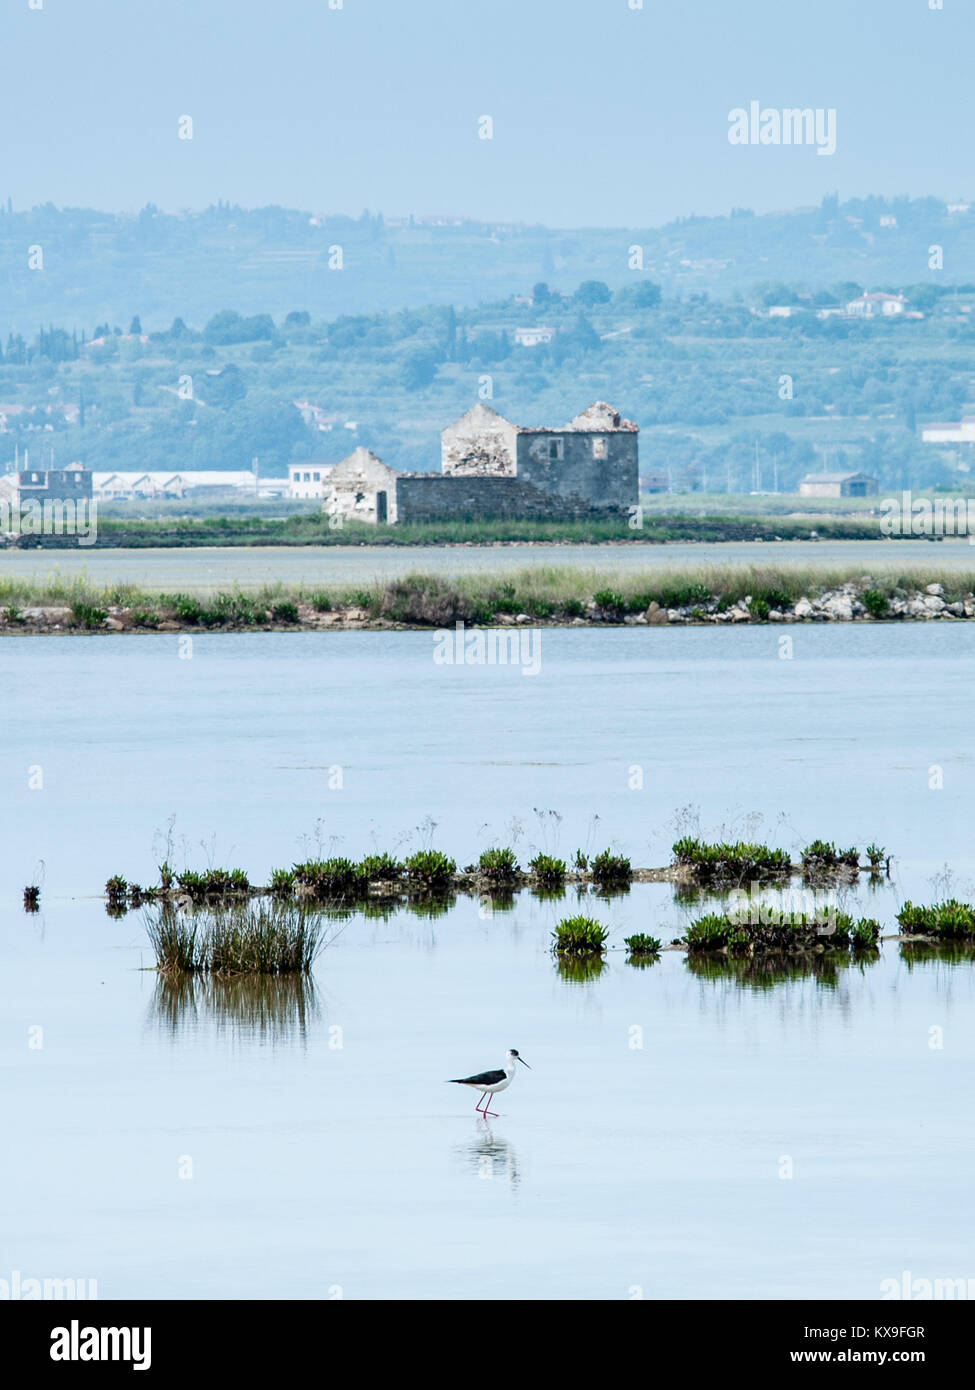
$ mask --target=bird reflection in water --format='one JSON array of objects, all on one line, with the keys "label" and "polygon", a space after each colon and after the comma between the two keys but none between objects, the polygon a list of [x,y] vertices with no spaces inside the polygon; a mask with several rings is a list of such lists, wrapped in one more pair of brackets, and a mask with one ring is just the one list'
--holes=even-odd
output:
[{"label": "bird reflection in water", "polygon": [[489,1119],[481,1118],[475,1121],[476,1127],[475,1137],[469,1142],[455,1147],[455,1153],[471,1173],[482,1181],[506,1180],[512,1189],[517,1189],[521,1179],[516,1150],[508,1141],[494,1134]]}]

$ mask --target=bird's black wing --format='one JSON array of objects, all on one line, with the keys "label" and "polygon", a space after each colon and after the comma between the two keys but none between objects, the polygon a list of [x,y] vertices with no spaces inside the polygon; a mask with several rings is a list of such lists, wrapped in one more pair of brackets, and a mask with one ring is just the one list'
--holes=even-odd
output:
[{"label": "bird's black wing", "polygon": [[506,1076],[505,1070],[491,1070],[465,1078],[451,1079],[454,1084],[485,1085],[494,1085],[504,1080]]}]

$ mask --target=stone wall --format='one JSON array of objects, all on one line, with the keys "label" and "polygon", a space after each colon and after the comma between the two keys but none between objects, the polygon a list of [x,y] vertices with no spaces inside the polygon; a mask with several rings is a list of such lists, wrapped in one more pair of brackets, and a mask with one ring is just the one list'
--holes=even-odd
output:
[{"label": "stone wall", "polygon": [[517,427],[488,406],[479,403],[443,431],[441,437],[441,471],[446,475],[513,477],[516,470],[516,451]]},{"label": "stone wall", "polygon": [[514,425],[489,406],[480,402],[442,432],[442,470],[444,475],[517,478],[556,498],[583,499],[594,507],[628,507],[638,503],[638,426],[622,417],[608,404],[599,400],[562,428],[527,428]]},{"label": "stone wall", "polygon": [[520,432],[518,440],[517,476],[519,481],[531,483],[543,492],[560,497],[582,497],[595,507],[624,507],[636,505],[638,500],[638,449],[636,433],[612,432],[602,435],[571,431]]},{"label": "stone wall", "polygon": [[598,401],[574,418],[565,429],[519,429],[517,452],[517,476],[559,496],[587,498],[593,506],[637,506],[639,493],[638,428],[633,422],[624,419],[606,402]]},{"label": "stone wall", "polygon": [[627,506],[594,507],[588,499],[577,495],[553,495],[520,478],[460,476],[446,476],[434,473],[415,473],[398,475],[396,490],[396,515],[400,523],[434,522],[448,520],[509,519],[520,518],[543,521],[592,519],[628,515]]}]

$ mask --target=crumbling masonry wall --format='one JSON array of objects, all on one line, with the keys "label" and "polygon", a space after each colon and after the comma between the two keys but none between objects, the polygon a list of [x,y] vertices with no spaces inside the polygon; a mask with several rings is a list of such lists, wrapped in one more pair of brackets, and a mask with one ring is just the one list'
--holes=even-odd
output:
[{"label": "crumbling masonry wall", "polygon": [[399,474],[396,487],[396,510],[399,523],[450,521],[471,521],[480,519],[583,520],[628,515],[628,507],[594,507],[585,497],[550,494],[523,480],[504,477],[448,476],[432,473]]},{"label": "crumbling masonry wall", "polygon": [[582,497],[592,506],[623,508],[638,505],[638,433],[634,430],[614,430],[598,433],[581,430],[521,430],[518,437],[517,479],[529,483],[546,493],[563,498]]},{"label": "crumbling masonry wall", "polygon": [[441,433],[441,465],[443,474],[450,476],[488,476],[513,477],[516,470],[516,454],[517,428],[489,407],[478,404]]}]

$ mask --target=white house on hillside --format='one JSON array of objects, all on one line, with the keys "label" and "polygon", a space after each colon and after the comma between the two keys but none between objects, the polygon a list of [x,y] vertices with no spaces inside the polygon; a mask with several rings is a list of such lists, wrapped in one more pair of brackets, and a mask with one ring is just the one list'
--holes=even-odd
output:
[{"label": "white house on hillside", "polygon": [[540,326],[527,328],[516,328],[514,334],[515,343],[522,346],[531,347],[551,342],[554,335],[554,329],[547,327]]},{"label": "white house on hillside", "polygon": [[908,302],[904,296],[879,292],[875,293],[866,293],[846,305],[846,315],[853,317],[879,317],[900,315],[905,312]]},{"label": "white house on hillside", "polygon": [[975,443],[975,416],[963,416],[960,422],[948,423],[931,423],[922,427],[922,442],[937,443]]}]

